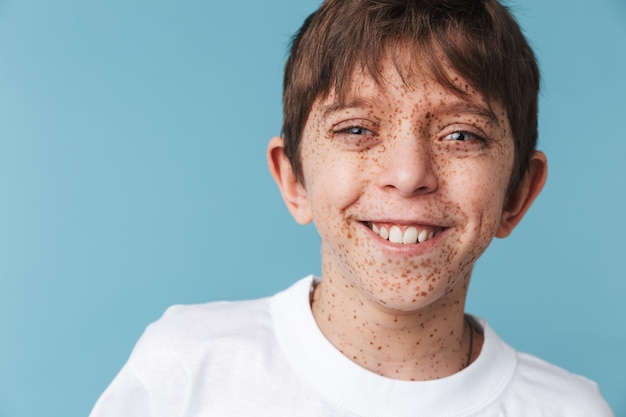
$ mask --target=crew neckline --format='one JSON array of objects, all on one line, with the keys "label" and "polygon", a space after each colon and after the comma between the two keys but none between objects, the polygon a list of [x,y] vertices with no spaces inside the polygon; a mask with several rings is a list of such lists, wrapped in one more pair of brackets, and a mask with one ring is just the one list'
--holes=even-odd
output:
[{"label": "crew neckline", "polygon": [[516,352],[500,339],[484,320],[475,318],[476,323],[483,327],[484,341],[481,353],[471,365],[454,375],[432,381],[415,381],[397,380],[379,375],[360,366],[346,357],[327,340],[315,322],[309,303],[310,293],[319,278],[308,276],[272,298],[271,303],[272,318],[278,343],[289,363],[299,377],[323,398],[337,407],[365,417],[413,417],[417,415],[427,415],[431,417],[452,417],[469,416],[490,404],[504,391],[512,378],[517,364]]}]

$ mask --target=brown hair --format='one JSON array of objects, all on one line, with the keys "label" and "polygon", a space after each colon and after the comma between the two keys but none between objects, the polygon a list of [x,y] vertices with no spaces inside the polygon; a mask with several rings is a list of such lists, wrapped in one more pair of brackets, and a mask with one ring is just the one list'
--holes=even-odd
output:
[{"label": "brown hair", "polygon": [[326,0],[319,9],[309,16],[293,38],[284,76],[283,104],[284,114],[282,134],[285,139],[285,152],[299,180],[303,182],[299,151],[302,133],[314,101],[326,98],[333,88],[341,99],[349,87],[351,74],[357,68],[364,68],[377,82],[380,77],[380,62],[386,52],[406,46],[413,49],[438,82],[460,95],[467,94],[454,84],[444,67],[447,63],[488,100],[498,102],[506,111],[515,141],[515,156],[509,190],[515,189],[527,171],[530,157],[537,144],[537,127],[539,72],[534,55],[518,25],[508,10],[496,0]]}]

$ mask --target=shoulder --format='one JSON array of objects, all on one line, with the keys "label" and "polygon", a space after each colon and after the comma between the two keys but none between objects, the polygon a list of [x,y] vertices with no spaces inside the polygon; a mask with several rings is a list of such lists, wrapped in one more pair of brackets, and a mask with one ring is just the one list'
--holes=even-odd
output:
[{"label": "shoulder", "polygon": [[[148,326],[135,346],[125,366],[107,390],[98,406],[99,415],[129,415],[127,411],[136,409],[157,411],[159,416],[181,415],[182,407],[191,404],[211,410],[210,415],[224,415],[216,410],[230,402],[236,393],[260,394],[266,386],[272,392],[279,390],[273,384],[267,385],[267,381],[279,382],[289,375],[289,365],[285,361],[278,345],[272,307],[285,298],[284,291],[271,297],[254,300],[227,302],[214,302],[192,305],[176,305],[167,309],[161,318]],[[267,400],[267,395],[263,394],[263,401]],[[207,396],[208,391],[214,395]]]},{"label": "shoulder", "polygon": [[[309,289],[312,278],[308,277],[299,281],[287,289],[269,297],[240,301],[220,301],[190,305],[175,305],[167,309],[161,318],[148,326],[134,348],[131,357],[154,357],[154,355],[165,355],[187,363],[194,361],[189,358],[211,356],[238,351],[249,353],[253,350],[271,349],[276,344],[275,306],[291,302],[295,299],[306,298],[304,293]],[[294,315],[293,311],[287,310],[285,315]]]},{"label": "shoulder", "polygon": [[199,368],[207,371],[224,357],[230,357],[241,352],[253,353],[272,345],[274,337],[269,311],[268,298],[248,301],[219,302],[191,305],[176,305],[167,309],[161,318],[148,326],[134,347],[127,364],[131,372],[145,385],[159,385],[148,389],[159,392],[164,381],[174,381],[181,386],[190,383]]},{"label": "shoulder", "polygon": [[551,415],[586,416],[608,417],[613,415],[610,409],[600,393],[597,384],[582,376],[570,372],[527,353],[518,353],[518,367],[510,388],[516,396],[526,404],[535,404],[544,410],[549,409],[553,411]]},{"label": "shoulder", "polygon": [[575,374],[530,354],[517,351],[502,340],[486,321],[478,319],[484,331],[485,341],[480,356],[468,370],[476,369],[476,378],[485,378],[497,381],[496,386],[501,387],[493,398],[490,408],[492,415],[552,417],[562,416],[573,417],[612,417],[613,414],[594,382],[582,376]]},{"label": "shoulder", "polygon": [[232,335],[254,335],[270,327],[269,299],[263,297],[262,299],[242,301],[222,301],[191,305],[175,305],[168,308],[160,319],[148,326],[139,342],[158,342],[165,345],[193,343],[198,343]]}]

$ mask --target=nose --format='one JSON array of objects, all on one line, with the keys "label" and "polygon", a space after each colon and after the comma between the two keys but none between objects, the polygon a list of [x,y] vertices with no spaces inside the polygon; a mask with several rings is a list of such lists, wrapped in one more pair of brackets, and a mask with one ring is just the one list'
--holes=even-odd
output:
[{"label": "nose", "polygon": [[394,190],[404,197],[410,197],[435,191],[438,186],[438,179],[434,164],[432,152],[428,145],[427,141],[413,135],[408,135],[401,138],[397,137],[386,144],[386,157],[379,159],[384,161],[379,179],[381,187]]}]

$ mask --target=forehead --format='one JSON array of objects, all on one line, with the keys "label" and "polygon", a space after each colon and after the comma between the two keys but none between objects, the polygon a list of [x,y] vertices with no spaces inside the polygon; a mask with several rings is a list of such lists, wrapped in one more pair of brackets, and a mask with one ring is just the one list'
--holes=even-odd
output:
[{"label": "forehead", "polygon": [[335,87],[327,94],[314,102],[311,113],[323,118],[343,109],[356,107],[390,109],[402,105],[411,105],[417,108],[439,108],[452,111],[457,110],[463,113],[475,114],[508,128],[508,119],[502,105],[486,100],[483,94],[473,87],[449,66],[445,66],[446,73],[443,81],[415,60],[399,62],[388,57],[381,62],[376,74],[361,67],[354,69],[344,83],[342,88]]}]

